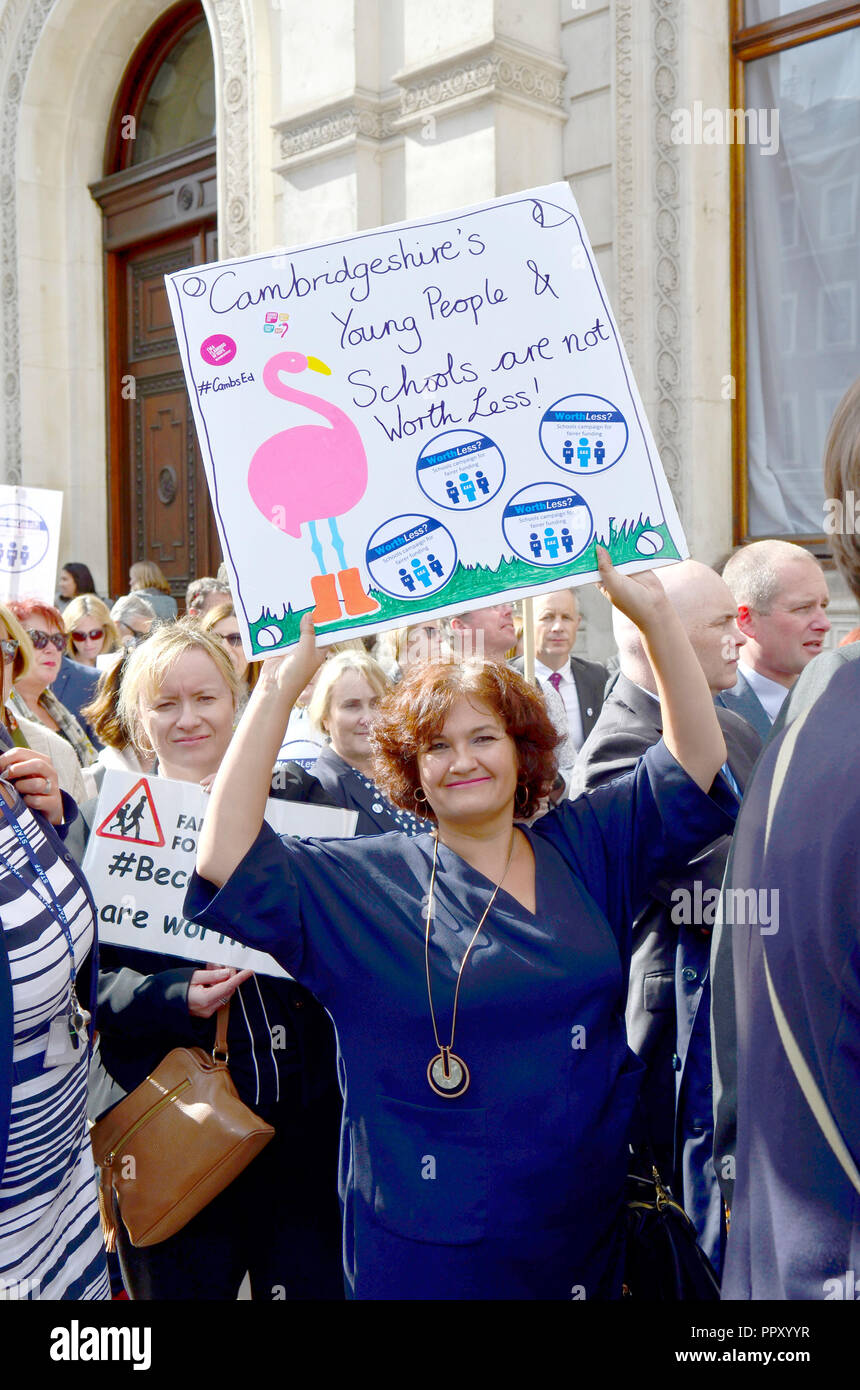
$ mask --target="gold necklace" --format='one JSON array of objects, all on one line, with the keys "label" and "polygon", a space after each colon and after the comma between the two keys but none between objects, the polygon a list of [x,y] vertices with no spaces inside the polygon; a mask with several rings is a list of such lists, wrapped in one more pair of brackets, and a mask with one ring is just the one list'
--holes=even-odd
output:
[{"label": "gold necklace", "polygon": [[440,1042],[433,1002],[429,958],[429,950],[438,849],[438,835],[434,836],[434,851],[426,919],[425,944],[425,967],[431,1018],[436,1045],[439,1050],[431,1059],[427,1068],[427,1078],[432,1091],[444,1098],[458,1098],[464,1094],[470,1083],[470,1073],[465,1061],[453,1052],[459,994],[463,973],[471,951],[489,913],[510,867],[515,844],[516,830],[512,829],[511,844],[505,870],[490,899],[473,934],[458,971],[454,997],[450,1040],[447,1047]]}]

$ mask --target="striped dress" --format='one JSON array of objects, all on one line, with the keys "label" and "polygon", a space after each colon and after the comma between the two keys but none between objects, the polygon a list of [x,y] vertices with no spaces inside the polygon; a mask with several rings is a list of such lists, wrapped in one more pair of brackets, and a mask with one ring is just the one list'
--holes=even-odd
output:
[{"label": "striped dress", "polygon": [[9,863],[45,897],[47,893],[8,822],[14,817],[26,834],[67,917],[74,945],[76,967],[79,971],[92,944],[94,924],[86,895],[31,813],[17,798],[15,809],[0,805],[0,922],[10,963],[14,1012],[13,1085],[8,1150],[0,1182],[0,1297],[23,1299],[108,1299],[110,1291],[98,1211],[96,1180],[86,1121],[88,1057],[86,1047],[71,1065],[46,1067],[43,1062],[52,1018],[67,1014],[70,972],[66,938],[57,920],[8,868]]}]

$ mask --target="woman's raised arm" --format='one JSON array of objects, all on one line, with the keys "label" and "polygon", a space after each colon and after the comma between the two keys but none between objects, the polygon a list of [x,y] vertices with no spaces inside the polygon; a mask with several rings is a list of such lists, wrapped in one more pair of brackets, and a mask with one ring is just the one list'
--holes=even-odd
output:
[{"label": "woman's raised arm", "polygon": [[302,618],[300,642],[289,657],[271,658],[263,663],[259,679],[215,779],[198,846],[197,873],[220,888],[227,881],[254,842],[262,824],[274,766],[295,701],[324,660],[324,653],[317,650],[310,613]]},{"label": "woman's raised arm", "polygon": [[705,676],[681,622],[657,577],[650,572],[624,576],[614,569],[606,551],[596,546],[602,591],[638,628],[657,683],[663,723],[663,739],[670,753],[702,790],[708,792],[727,755],[725,743]]}]

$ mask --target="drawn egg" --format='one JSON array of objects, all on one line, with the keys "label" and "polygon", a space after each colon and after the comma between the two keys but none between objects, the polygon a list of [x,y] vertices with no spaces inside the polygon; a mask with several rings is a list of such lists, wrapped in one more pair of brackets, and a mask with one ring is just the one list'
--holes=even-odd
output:
[{"label": "drawn egg", "polygon": [[535,199],[532,205],[532,218],[540,226],[546,228],[554,228],[573,218],[573,214],[553,203]]},{"label": "drawn egg", "polygon": [[275,625],[270,625],[257,630],[255,637],[255,641],[258,648],[273,648],[279,645],[283,640],[283,635],[279,627]]},{"label": "drawn egg", "polygon": [[637,540],[636,545],[636,549],[639,554],[647,556],[658,554],[663,549],[664,543],[662,536],[651,530],[643,532]]}]

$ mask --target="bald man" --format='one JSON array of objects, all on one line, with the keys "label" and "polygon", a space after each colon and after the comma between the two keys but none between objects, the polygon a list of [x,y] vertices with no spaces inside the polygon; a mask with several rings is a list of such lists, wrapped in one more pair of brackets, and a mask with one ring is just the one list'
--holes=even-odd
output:
[{"label": "bald man", "polygon": [[[642,1105],[648,1118],[651,1144],[697,1229],[701,1243],[716,1266],[720,1266],[723,1237],[722,1204],[713,1166],[712,1137],[709,958],[711,929],[729,846],[727,836],[690,864],[687,876],[660,884],[635,921],[627,1011],[628,1043],[647,1065]],[[612,620],[620,655],[620,673],[577,760],[573,791],[590,790],[627,772],[663,733],[656,683],[636,628],[618,612]],[[734,684],[744,637],[737,627],[735,599],[723,580],[709,567],[692,560],[655,571],[679,615],[714,695]],[[741,794],[762,744],[760,738],[742,718],[717,706],[728,754],[724,775],[737,795]]]},{"label": "bald man", "polygon": [[802,672],[821,651],[830,623],[826,613],[830,598],[824,573],[818,561],[800,546],[780,540],[764,540],[742,547],[725,564],[722,575],[737,603],[737,625],[745,638],[736,685],[719,696],[719,703],[745,717],[765,739],[787,696]]}]

